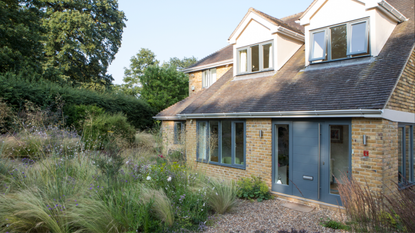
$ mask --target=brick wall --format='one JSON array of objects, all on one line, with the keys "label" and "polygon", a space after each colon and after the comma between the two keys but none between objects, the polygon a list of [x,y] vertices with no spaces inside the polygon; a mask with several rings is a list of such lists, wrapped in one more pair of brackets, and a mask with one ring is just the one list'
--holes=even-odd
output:
[{"label": "brick wall", "polygon": [[402,111],[415,113],[415,49],[411,55],[396,87],[391,97],[386,106],[387,109],[397,110]]},{"label": "brick wall", "polygon": [[[201,90],[202,90],[202,71],[197,71],[195,72],[189,73],[189,96],[196,93]],[[232,68],[232,65],[227,65],[225,66],[217,67],[216,73],[217,79],[218,79],[224,75],[228,70]],[[196,87],[195,88],[194,91],[192,91],[192,86]]]},{"label": "brick wall", "polygon": [[[191,125],[190,120],[187,121],[186,148],[186,152],[188,164],[199,170],[204,172],[209,176],[224,178],[230,178],[236,180],[242,177],[249,177],[253,175],[262,177],[269,187],[271,187],[272,159],[272,153],[271,155],[272,148],[271,119],[246,119],[246,170],[222,166],[196,162],[196,147],[197,143],[196,128],[196,123],[195,119]],[[259,139],[259,130],[263,130],[263,137]]]},{"label": "brick wall", "polygon": [[162,127],[161,125],[163,144],[163,153],[166,154],[167,154],[168,151],[177,150],[184,150],[185,138],[184,136],[182,139],[182,144],[175,144],[174,141],[174,121],[162,121]]},{"label": "brick wall", "polygon": [[[355,179],[363,185],[367,183],[373,191],[382,191],[387,192],[394,187],[394,182],[398,182],[398,123],[382,119],[352,118],[352,149],[354,153],[352,156],[352,174]],[[363,135],[369,136],[368,137],[366,146],[363,145]],[[362,153],[366,150],[370,152],[368,157],[364,157]]]}]

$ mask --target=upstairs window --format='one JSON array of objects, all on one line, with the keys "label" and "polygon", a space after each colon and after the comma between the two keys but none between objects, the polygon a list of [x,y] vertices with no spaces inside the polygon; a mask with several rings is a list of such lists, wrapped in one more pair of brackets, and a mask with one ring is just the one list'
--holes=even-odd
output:
[{"label": "upstairs window", "polygon": [[247,47],[239,48],[237,51],[238,57],[237,55],[238,62],[237,60],[238,68],[238,74],[243,74],[264,71],[273,69],[273,52],[272,48],[273,42],[266,42],[264,43],[258,44]]},{"label": "upstairs window", "polygon": [[369,25],[368,20],[362,20],[358,21],[350,22],[312,31],[310,37],[310,56],[309,61],[316,62],[348,58],[365,55],[369,55]]},{"label": "upstairs window", "polygon": [[211,69],[203,71],[202,76],[202,86],[203,88],[207,88],[211,86],[216,80],[216,68],[212,69]]}]

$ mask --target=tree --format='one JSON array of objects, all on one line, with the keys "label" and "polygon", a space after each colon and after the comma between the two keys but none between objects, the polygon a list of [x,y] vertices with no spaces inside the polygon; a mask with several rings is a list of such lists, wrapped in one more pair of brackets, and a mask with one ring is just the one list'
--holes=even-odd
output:
[{"label": "tree", "polygon": [[154,66],[150,66],[145,69],[144,76],[143,74],[140,78],[142,86],[141,97],[145,99],[150,105],[152,107],[158,112],[179,101],[187,97],[188,95],[188,76],[181,72],[176,70],[175,66],[165,67]]},{"label": "tree", "polygon": [[30,0],[0,0],[0,73],[11,72],[17,73],[20,72],[42,73],[41,65],[43,60],[43,46],[41,42],[44,29],[42,28],[40,20],[44,13],[38,9],[36,5],[37,2]]},{"label": "tree", "polygon": [[144,73],[147,67],[154,65],[158,65],[160,61],[156,60],[156,55],[150,50],[145,48],[141,48],[139,52],[134,56],[130,60],[131,64],[129,69],[124,68],[124,76],[123,80],[126,84],[122,84],[119,88],[121,90],[126,94],[136,96],[139,94],[141,89],[140,78]]},{"label": "tree", "polygon": [[42,22],[47,31],[44,42],[44,49],[46,60],[44,67],[45,70],[54,69],[71,83],[93,83],[107,86],[111,83],[113,79],[110,75],[106,74],[107,68],[114,58],[121,44],[122,33],[125,26],[124,20],[126,20],[124,13],[118,10],[118,5],[117,0],[39,0],[39,6],[45,11]]},{"label": "tree", "polygon": [[182,59],[180,59],[176,57],[170,58],[169,62],[163,64],[164,67],[169,66],[175,66],[179,71],[184,69],[196,63],[197,61],[197,59],[193,56],[188,58],[186,57],[185,57]]}]

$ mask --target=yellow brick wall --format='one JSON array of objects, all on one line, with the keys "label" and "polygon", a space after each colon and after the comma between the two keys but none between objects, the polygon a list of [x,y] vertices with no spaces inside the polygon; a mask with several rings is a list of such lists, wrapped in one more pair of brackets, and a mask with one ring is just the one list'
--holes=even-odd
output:
[{"label": "yellow brick wall", "polygon": [[[189,96],[196,93],[201,90],[202,90],[202,71],[197,71],[195,72],[189,73]],[[224,65],[226,66],[222,66],[215,68],[217,69],[216,71],[217,79],[221,78],[228,70],[232,68],[232,65]],[[195,88],[192,92],[192,86],[196,87]]]},{"label": "yellow brick wall", "polygon": [[387,104],[386,108],[389,109],[408,112],[415,113],[415,49],[411,55],[404,70],[400,79],[390,99]]},{"label": "yellow brick wall", "polygon": [[[355,179],[363,185],[367,183],[373,191],[380,191],[387,192],[395,186],[394,182],[398,183],[398,123],[382,119],[352,118],[352,149],[354,153],[352,156],[352,174]],[[368,137],[366,146],[363,145],[363,135],[369,136]],[[366,150],[370,152],[368,157],[364,157],[362,153]]]},{"label": "yellow brick wall", "polygon": [[163,153],[166,154],[171,151],[176,150],[180,150],[180,151],[184,150],[185,141],[185,137],[182,137],[182,143],[180,144],[175,144],[174,141],[174,121],[162,121],[162,125],[161,127],[162,133],[163,149]]},{"label": "yellow brick wall", "polygon": [[[196,148],[197,144],[196,127],[196,122],[194,119],[190,124],[190,120],[187,121],[186,149],[187,161],[189,165],[205,173],[209,176],[221,178],[228,178],[236,180],[242,177],[249,177],[253,175],[262,177],[269,187],[271,187],[272,160],[271,147],[272,149],[271,119],[246,119],[246,170],[222,166],[196,162]],[[259,139],[259,130],[263,130],[263,137]]]}]

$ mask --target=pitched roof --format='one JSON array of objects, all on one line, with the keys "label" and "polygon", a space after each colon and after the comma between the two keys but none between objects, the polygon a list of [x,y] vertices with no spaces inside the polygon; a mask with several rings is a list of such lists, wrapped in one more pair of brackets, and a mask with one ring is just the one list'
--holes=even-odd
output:
[{"label": "pitched roof", "polygon": [[202,66],[219,62],[228,60],[233,58],[233,46],[231,45],[229,45],[225,47],[216,52],[211,54],[204,58],[200,60],[194,64],[186,68],[186,69],[193,68],[200,66]]},{"label": "pitched roof", "polygon": [[[289,29],[295,32],[299,33],[303,35],[304,33],[304,29],[302,30],[301,31],[300,27],[294,26],[289,18],[291,16],[285,17],[285,20],[276,18],[265,13],[257,10],[253,8],[249,8],[254,12],[255,12],[269,20],[273,23],[277,25],[277,26],[281,26],[287,29]],[[294,21],[298,19],[298,18],[294,20]],[[294,17],[296,16],[294,15],[293,15]]]},{"label": "pitched roof", "polygon": [[[233,79],[232,69],[209,88],[199,93],[197,97],[188,102],[186,108],[175,111],[175,114],[210,113],[257,112],[294,111],[333,110],[362,109],[383,109],[399,78],[401,73],[405,66],[408,58],[414,52],[415,40],[415,26],[413,18],[408,21],[398,24],[378,56],[371,58],[372,61],[358,64],[318,69],[306,69],[304,72],[305,46],[301,47],[289,61],[273,76],[251,79],[237,80]],[[388,2],[408,17],[413,17],[415,3],[411,0],[389,0]],[[357,58],[353,61],[368,58]]]},{"label": "pitched roof", "polygon": [[304,34],[304,26],[302,26],[298,23],[296,23],[296,22],[303,13],[304,12],[301,12],[288,16],[281,18],[280,20],[284,22],[288,25],[299,30]]}]

